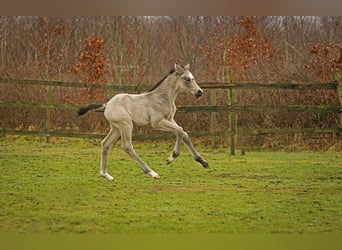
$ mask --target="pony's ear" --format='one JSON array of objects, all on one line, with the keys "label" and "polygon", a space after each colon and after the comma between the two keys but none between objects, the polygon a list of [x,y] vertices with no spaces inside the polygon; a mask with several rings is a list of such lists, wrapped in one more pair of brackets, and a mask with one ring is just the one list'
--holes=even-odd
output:
[{"label": "pony's ear", "polygon": [[185,65],[184,68],[185,70],[189,70],[190,68],[190,67],[189,63]]},{"label": "pony's ear", "polygon": [[182,66],[176,63],[174,65],[175,70],[177,74],[183,74],[185,70],[184,69]]}]

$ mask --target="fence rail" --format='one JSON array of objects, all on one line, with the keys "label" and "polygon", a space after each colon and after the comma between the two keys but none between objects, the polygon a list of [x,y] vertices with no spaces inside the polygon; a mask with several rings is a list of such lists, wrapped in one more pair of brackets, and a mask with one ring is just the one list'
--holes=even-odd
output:
[{"label": "fence rail", "polygon": [[[242,82],[238,83],[216,82],[204,82],[200,83],[201,88],[208,89],[250,89],[263,88],[286,89],[294,89],[292,90],[301,89],[311,90],[316,89],[337,89],[339,84],[338,80],[333,82],[325,83],[256,83]],[[18,79],[0,78],[0,83],[16,84],[29,85],[40,85],[60,87],[88,88],[97,88],[110,90],[127,91],[143,91],[149,89],[152,85],[124,85],[120,86],[109,83],[92,83],[70,82],[55,81],[41,80],[28,80]]]},{"label": "fence rail", "polygon": [[[206,82],[200,83],[201,88],[206,89],[228,89],[232,98],[234,89],[250,89],[263,88],[301,90],[336,90],[340,99],[340,106],[318,106],[296,105],[259,106],[257,105],[239,106],[234,104],[234,102],[229,102],[227,106],[212,105],[202,106],[182,106],[177,108],[177,112],[209,112],[213,113],[223,111],[229,113],[229,131],[199,131],[189,132],[194,136],[202,136],[207,135],[214,136],[221,135],[228,132],[230,139],[230,150],[231,154],[235,154],[235,142],[237,133],[244,135],[279,134],[290,133],[342,133],[342,84],[340,80],[328,83],[234,83],[212,82]],[[237,128],[236,112],[304,112],[327,113],[340,113],[340,126],[335,128],[279,128],[246,130]],[[29,80],[0,78],[0,84],[17,84],[25,86],[34,85],[62,87],[107,89],[109,91],[119,91],[140,92],[148,89],[152,86],[147,85],[129,86],[120,86],[109,84],[99,84],[36,80]],[[95,134],[83,133],[75,131],[51,131],[48,129],[41,131],[32,131],[0,129],[1,134],[21,134],[53,136],[89,138],[102,138],[104,134]],[[4,101],[0,100],[0,107],[21,107],[64,110],[75,110],[79,107],[69,104],[41,103],[30,102]],[[134,137],[137,139],[158,139],[174,137],[172,135],[158,134],[151,135],[141,135]]]},{"label": "fence rail", "polygon": [[[177,108],[177,112],[215,112],[224,111],[231,112],[229,111],[242,112],[248,112],[252,111],[261,112],[274,112],[278,111],[287,112],[306,112],[329,113],[337,113],[342,112],[342,107],[320,106],[313,106],[291,105],[267,106],[246,105],[248,106],[182,106]],[[49,109],[58,109],[75,110],[79,108],[78,106],[66,104],[56,104],[42,103],[26,102],[22,102],[0,101],[0,106],[11,107],[27,107]]]}]

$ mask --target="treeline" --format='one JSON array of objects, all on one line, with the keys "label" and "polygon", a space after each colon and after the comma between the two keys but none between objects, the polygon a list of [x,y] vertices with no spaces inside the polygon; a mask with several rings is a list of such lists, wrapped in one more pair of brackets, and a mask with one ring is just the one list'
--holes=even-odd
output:
[{"label": "treeline", "polygon": [[[336,72],[342,72],[342,17],[191,17],[22,17],[2,17],[0,19],[0,78],[37,79],[77,82],[88,82],[121,85],[140,85],[153,84],[166,74],[175,62],[182,64],[190,63],[197,82],[326,82],[335,80]],[[254,90],[242,90],[235,93],[235,102],[240,105],[253,104],[267,105],[288,104],[323,105],[339,105],[339,99],[335,91],[306,91],[302,92],[278,90],[274,91]],[[29,86],[23,89],[19,86],[5,84],[1,88],[1,100],[10,100],[46,102],[50,94],[55,102],[81,105],[109,98],[108,93],[86,89],[75,92],[73,88],[62,89],[58,88],[52,89]],[[247,128],[285,126],[312,127],[339,126],[337,115],[288,114],[239,114],[239,119]],[[1,108],[1,127],[15,127],[42,126],[46,118],[44,112],[23,110],[26,115],[26,121],[20,115],[8,117],[6,113],[18,110]],[[105,122],[96,120],[95,125],[70,124],[71,114],[64,114],[59,116],[58,128],[74,128],[92,130],[104,130]],[[194,114],[182,117],[182,124],[190,130],[209,127],[208,118],[198,117]],[[212,93],[216,99],[217,104],[225,104],[227,100],[227,92]],[[223,114],[218,114],[218,127],[227,127],[227,117]],[[177,102],[181,104],[192,103],[192,100],[184,96]],[[208,93],[201,101],[199,105],[208,105],[210,97]],[[198,123],[194,124],[192,119],[197,119]]]},{"label": "treeline", "polygon": [[0,42],[1,62],[0,73],[1,77],[61,80],[82,80],[82,75],[72,70],[75,65],[79,64],[80,54],[84,48],[84,39],[98,38],[103,41],[103,46],[99,52],[103,54],[106,66],[104,71],[105,81],[117,84],[134,84],[154,82],[175,62],[190,63],[199,81],[280,81],[326,81],[332,79],[331,71],[341,70],[342,17],[336,17],[5,17],[1,16],[0,21]]}]

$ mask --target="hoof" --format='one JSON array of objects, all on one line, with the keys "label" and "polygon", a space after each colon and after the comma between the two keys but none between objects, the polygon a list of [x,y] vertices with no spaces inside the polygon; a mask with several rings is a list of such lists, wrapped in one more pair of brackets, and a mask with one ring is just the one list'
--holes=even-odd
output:
[{"label": "hoof", "polygon": [[195,158],[196,161],[200,163],[201,163],[201,165],[205,168],[209,168],[209,166],[208,162],[207,162],[203,159],[199,157],[200,158]]},{"label": "hoof", "polygon": [[160,176],[158,174],[151,170],[151,171],[147,173],[153,178],[156,179],[160,179]]},{"label": "hoof", "polygon": [[201,163],[204,168],[209,168],[209,166],[208,162],[204,161]]},{"label": "hoof", "polygon": [[167,158],[166,163],[168,165],[172,163],[175,159],[174,157],[170,156],[171,157]]},{"label": "hoof", "polygon": [[115,180],[112,176],[107,173],[100,173],[100,175],[108,180],[112,181],[116,181]]}]

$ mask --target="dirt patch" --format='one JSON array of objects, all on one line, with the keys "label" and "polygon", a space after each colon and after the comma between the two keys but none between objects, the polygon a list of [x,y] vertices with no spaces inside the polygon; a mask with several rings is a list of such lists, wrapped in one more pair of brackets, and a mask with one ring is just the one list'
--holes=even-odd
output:
[{"label": "dirt patch", "polygon": [[148,186],[150,187],[146,187],[146,189],[157,191],[164,191],[168,192],[172,191],[179,192],[197,192],[216,191],[232,191],[237,192],[235,191],[242,192],[291,192],[291,190],[289,189],[270,187],[254,187],[234,186]]},{"label": "dirt patch", "polygon": [[257,173],[245,174],[227,173],[222,173],[217,175],[219,177],[229,178],[238,179],[242,178],[253,179],[279,179],[279,178],[283,179],[284,178],[289,178],[283,175],[284,176],[282,176],[270,174]]}]

